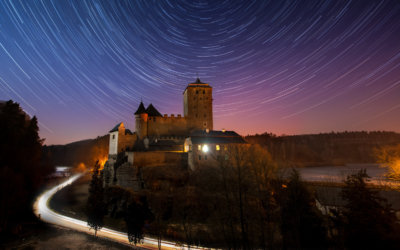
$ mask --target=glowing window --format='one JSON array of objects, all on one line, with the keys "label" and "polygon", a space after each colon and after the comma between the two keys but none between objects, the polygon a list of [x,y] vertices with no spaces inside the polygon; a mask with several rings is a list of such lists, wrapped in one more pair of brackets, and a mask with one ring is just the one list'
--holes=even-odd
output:
[{"label": "glowing window", "polygon": [[204,153],[207,153],[209,149],[208,146],[209,145],[203,145],[202,150]]},{"label": "glowing window", "polygon": [[220,149],[220,145],[216,145],[216,150],[219,151]]},{"label": "glowing window", "polygon": [[201,150],[201,145],[198,145],[198,150]]}]

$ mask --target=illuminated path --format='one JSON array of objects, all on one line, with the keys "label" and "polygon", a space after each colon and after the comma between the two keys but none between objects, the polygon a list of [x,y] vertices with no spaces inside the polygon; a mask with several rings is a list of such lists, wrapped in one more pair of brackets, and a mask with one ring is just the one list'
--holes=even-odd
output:
[{"label": "illuminated path", "polygon": [[[87,222],[62,215],[57,213],[49,208],[48,205],[49,201],[54,194],[63,188],[69,185],[75,181],[83,175],[82,173],[74,175],[64,182],[54,187],[40,195],[36,200],[33,207],[35,215],[45,222],[57,225],[79,231],[94,235],[94,231],[87,226]],[[131,245],[128,240],[127,233],[121,232],[106,228],[102,228],[101,230],[98,230],[97,235],[100,237],[107,238],[117,242],[122,243],[127,245]],[[136,247],[139,247],[149,249],[158,249],[158,244],[157,239],[150,238],[145,236],[141,244],[137,244]],[[162,241],[161,244],[163,249],[188,249],[188,247],[184,245],[179,245],[175,243],[166,241]],[[202,249],[197,247],[191,246],[190,249]]]}]

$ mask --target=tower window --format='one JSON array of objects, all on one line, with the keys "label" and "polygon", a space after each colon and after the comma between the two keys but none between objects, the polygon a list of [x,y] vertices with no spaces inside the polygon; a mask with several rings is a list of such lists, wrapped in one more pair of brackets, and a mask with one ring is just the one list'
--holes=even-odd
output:
[{"label": "tower window", "polygon": [[196,94],[198,94],[198,91],[196,89]]},{"label": "tower window", "polygon": [[216,145],[216,150],[219,151],[220,149],[220,145]]},{"label": "tower window", "polygon": [[115,139],[115,135],[114,136],[113,134],[112,139]]},{"label": "tower window", "polygon": [[203,94],[205,94],[205,90],[203,90]]}]

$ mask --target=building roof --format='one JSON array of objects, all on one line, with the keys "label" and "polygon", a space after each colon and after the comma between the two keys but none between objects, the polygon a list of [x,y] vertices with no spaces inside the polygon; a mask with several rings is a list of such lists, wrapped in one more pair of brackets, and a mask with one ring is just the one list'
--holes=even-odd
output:
[{"label": "building roof", "polygon": [[120,125],[124,123],[121,122],[117,124],[114,128],[109,131],[110,133],[113,132],[118,131],[120,126],[122,126]]},{"label": "building roof", "polygon": [[246,143],[246,141],[239,135],[236,132],[232,131],[220,131],[212,130],[207,132],[206,130],[197,130],[192,133],[191,133],[190,137],[193,144],[200,144],[204,143],[219,144],[240,143]]},{"label": "building roof", "polygon": [[161,113],[151,104],[150,104],[145,111],[146,111],[147,114],[152,117],[157,116],[158,116],[162,117]]},{"label": "building roof", "polygon": [[137,110],[134,114],[137,115],[141,114],[146,113],[146,112],[143,102],[141,101],[139,106]]},{"label": "building roof", "polygon": [[201,81],[198,77],[195,82],[191,83],[190,82],[186,88],[185,87],[185,92],[187,88],[192,87],[198,87],[209,88],[213,88],[207,83],[201,82]]}]

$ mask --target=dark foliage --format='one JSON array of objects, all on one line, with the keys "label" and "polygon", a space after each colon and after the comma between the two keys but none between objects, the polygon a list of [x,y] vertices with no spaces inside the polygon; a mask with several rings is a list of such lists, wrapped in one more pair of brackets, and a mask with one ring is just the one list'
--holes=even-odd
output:
[{"label": "dark foliage", "polygon": [[342,243],[347,249],[397,249],[400,245],[400,229],[394,214],[386,200],[379,196],[379,192],[367,187],[366,181],[369,177],[364,169],[354,174],[348,176],[345,182],[345,186],[342,191],[341,196],[346,202],[344,209],[339,215],[337,212],[336,225],[339,230],[337,241]]},{"label": "dark foliage", "polygon": [[281,212],[281,224],[282,244],[284,249],[308,249],[312,248],[317,249],[325,249],[328,247],[327,242],[327,231],[324,225],[323,217],[321,213],[317,208],[315,203],[315,199],[300,178],[298,171],[293,170],[288,183],[283,185],[283,190],[278,195]]},{"label": "dark foliage", "polygon": [[379,131],[373,132],[347,132],[312,134],[308,135],[278,136],[266,133],[259,135],[247,136],[246,140],[251,143],[257,143],[268,149],[274,161],[285,163],[290,166],[307,166],[330,165],[340,165],[346,163],[369,163],[376,162],[375,149],[391,145],[395,145],[400,143],[400,133]]},{"label": "dark foliage", "polygon": [[86,210],[87,220],[89,227],[95,230],[95,237],[98,230],[102,228],[104,224],[104,217],[106,213],[106,209],[104,199],[104,192],[102,176],[99,170],[100,166],[98,162],[96,162],[92,173],[92,178],[89,189],[89,195],[87,203]]},{"label": "dark foliage", "polygon": [[36,117],[31,118],[22,110],[18,104],[11,101],[0,104],[0,205],[0,233],[8,233],[11,229],[14,233],[18,233],[22,228],[23,222],[31,219],[33,214],[32,209],[33,200],[38,190],[44,182],[46,176],[54,171],[54,167],[50,165],[42,155],[42,146],[43,140],[39,138],[37,121]]},{"label": "dark foliage", "polygon": [[126,222],[128,238],[129,242],[133,242],[135,245],[140,242],[143,238],[144,227],[146,222],[152,218],[152,214],[148,207],[147,199],[144,195],[139,197],[135,197],[130,203],[127,207],[125,215],[125,222]]}]

